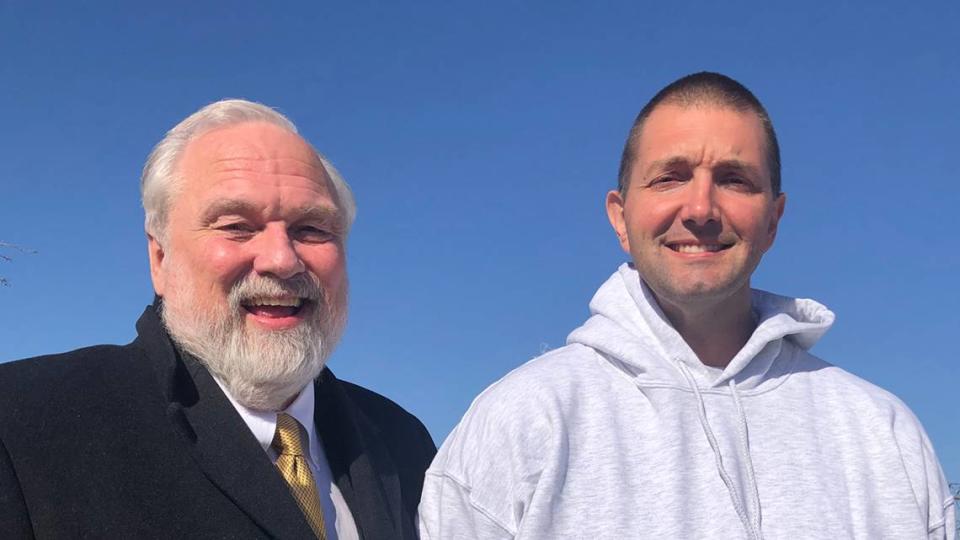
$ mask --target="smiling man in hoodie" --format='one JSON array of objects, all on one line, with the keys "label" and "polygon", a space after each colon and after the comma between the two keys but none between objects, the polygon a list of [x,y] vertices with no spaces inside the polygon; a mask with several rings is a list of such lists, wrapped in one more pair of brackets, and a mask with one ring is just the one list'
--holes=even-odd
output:
[{"label": "smiling man in hoodie", "polygon": [[717,73],[697,73],[675,81],[657,94],[639,113],[624,148],[618,188],[607,195],[607,213],[621,245],[631,258],[603,284],[590,303],[591,317],[568,337],[567,345],[521,366],[481,394],[445,442],[427,474],[420,510],[421,535],[426,538],[784,538],[952,538],[955,529],[952,499],[932,447],[918,420],[898,398],[810,354],[808,350],[829,328],[835,316],[821,304],[750,289],[750,276],[774,241],[786,198],[781,191],[779,149],[770,118],[756,97],[738,82]]}]

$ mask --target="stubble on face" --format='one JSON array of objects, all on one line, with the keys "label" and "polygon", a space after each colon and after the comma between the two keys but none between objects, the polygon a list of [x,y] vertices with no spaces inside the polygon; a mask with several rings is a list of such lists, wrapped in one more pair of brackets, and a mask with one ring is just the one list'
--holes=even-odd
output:
[{"label": "stubble on face", "polygon": [[[345,283],[336,291],[325,291],[317,279],[308,273],[302,273],[285,280],[251,273],[231,286],[226,305],[200,305],[195,301],[197,285],[190,270],[170,252],[167,262],[171,278],[168,282],[172,288],[164,298],[161,313],[162,320],[174,341],[183,349],[198,359],[227,389],[237,402],[253,410],[280,411],[308,384],[320,374],[326,361],[342,335],[346,323],[347,287]],[[254,298],[291,295],[309,300],[310,316],[301,324],[285,330],[268,330],[248,325],[245,320],[243,304]]]},{"label": "stubble on face", "polygon": [[608,196],[608,213],[624,248],[631,256],[636,267],[663,307],[690,314],[702,311],[736,311],[749,308],[750,277],[771,244],[783,205],[782,196],[773,198],[766,166],[765,136],[761,123],[754,115],[720,107],[687,107],[661,104],[649,117],[638,142],[637,156],[626,193],[611,192]]}]

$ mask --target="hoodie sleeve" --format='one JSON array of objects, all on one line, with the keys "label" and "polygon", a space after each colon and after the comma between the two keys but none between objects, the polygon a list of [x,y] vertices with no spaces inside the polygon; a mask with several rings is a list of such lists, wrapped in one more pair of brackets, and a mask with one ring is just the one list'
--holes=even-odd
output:
[{"label": "hoodie sleeve", "polygon": [[956,540],[958,531],[956,519],[956,506],[954,498],[952,494],[948,494],[947,499],[941,502],[939,497],[930,501],[930,526],[927,536],[929,540]]},{"label": "hoodie sleeve", "polygon": [[499,522],[490,510],[482,507],[475,501],[471,500],[471,489],[450,476],[437,472],[428,472],[420,505],[419,524],[420,535],[423,540],[456,539],[512,539],[515,535]]},{"label": "hoodie sleeve", "polygon": [[917,418],[907,406],[897,399],[900,410],[894,417],[894,426],[898,436],[901,459],[909,477],[919,508],[926,513],[928,528],[927,538],[953,540],[957,538],[956,512],[954,499],[931,441]]},{"label": "hoodie sleeve", "polygon": [[955,540],[957,537],[957,529],[955,509],[955,504],[952,496],[951,499],[945,503],[943,514],[943,523],[930,531],[927,537],[931,540]]},{"label": "hoodie sleeve", "polygon": [[447,438],[427,472],[419,510],[421,536],[426,539],[470,538],[497,539],[515,538],[520,532],[521,524],[529,515],[538,495],[550,498],[553,493],[551,484],[544,486],[544,468],[551,448],[558,446],[555,425],[559,424],[555,408],[546,404],[552,402],[530,383],[530,375],[522,368],[485,390],[474,402],[458,425]]}]

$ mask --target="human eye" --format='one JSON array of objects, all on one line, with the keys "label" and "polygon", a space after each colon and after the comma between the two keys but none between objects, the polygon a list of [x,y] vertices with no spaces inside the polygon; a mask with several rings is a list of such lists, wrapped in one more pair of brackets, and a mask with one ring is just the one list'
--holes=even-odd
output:
[{"label": "human eye", "polygon": [[734,174],[730,174],[721,178],[721,184],[732,189],[740,191],[749,192],[755,191],[755,184],[748,178],[742,175]]},{"label": "human eye", "polygon": [[731,185],[745,185],[749,182],[745,179],[740,176],[734,175],[730,175],[722,179],[723,183]]},{"label": "human eye", "polygon": [[251,237],[256,232],[256,228],[250,223],[243,221],[230,221],[217,224],[214,228],[232,239],[242,240]]},{"label": "human eye", "polygon": [[294,236],[298,241],[306,243],[325,243],[334,240],[337,236],[333,230],[329,227],[314,225],[303,225],[298,227],[294,231]]},{"label": "human eye", "polygon": [[656,190],[666,190],[677,186],[684,181],[679,174],[671,173],[664,173],[653,178],[649,181],[648,186],[649,187]]}]

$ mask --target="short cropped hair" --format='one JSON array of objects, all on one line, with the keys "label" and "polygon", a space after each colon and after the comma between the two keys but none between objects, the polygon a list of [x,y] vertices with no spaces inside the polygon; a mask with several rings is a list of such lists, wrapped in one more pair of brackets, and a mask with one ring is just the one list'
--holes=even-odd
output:
[{"label": "short cropped hair", "polygon": [[[226,99],[207,105],[173,127],[153,149],[146,162],[141,177],[141,199],[145,214],[145,231],[163,243],[166,239],[170,206],[182,186],[182,179],[178,171],[179,162],[188,144],[202,135],[216,129],[251,122],[267,122],[295,134],[299,133],[296,126],[285,116],[273,109],[262,104],[239,99]],[[334,166],[318,151],[317,157],[331,181],[332,187],[335,192],[345,234],[349,232],[356,213],[355,199],[349,186]]]},{"label": "short cropped hair", "polygon": [[763,127],[766,138],[766,159],[774,198],[781,193],[781,166],[779,146],[772,122],[765,108],[750,90],[732,78],[718,73],[708,72],[699,72],[682,77],[662,89],[645,105],[636,118],[631,128],[623,150],[618,176],[618,189],[623,194],[627,189],[644,123],[653,111],[660,105],[677,105],[681,107],[690,107],[702,105],[714,105],[740,112],[751,112],[757,115]]}]

